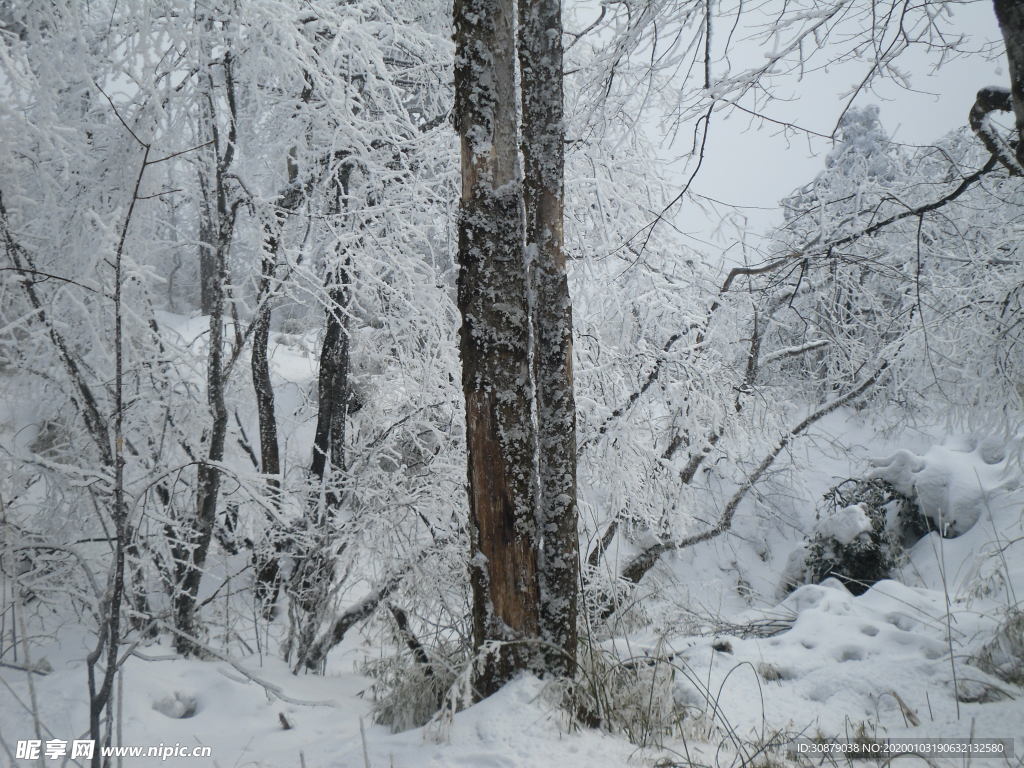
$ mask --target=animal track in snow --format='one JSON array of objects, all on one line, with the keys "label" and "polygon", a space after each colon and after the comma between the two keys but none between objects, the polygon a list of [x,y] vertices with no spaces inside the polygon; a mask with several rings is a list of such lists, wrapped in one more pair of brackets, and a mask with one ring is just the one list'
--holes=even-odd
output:
[{"label": "animal track in snow", "polygon": [[903,631],[911,631],[917,623],[916,620],[902,613],[895,612],[887,614],[884,618],[886,622]]},{"label": "animal track in snow", "polygon": [[864,660],[865,652],[860,646],[845,646],[840,648],[836,657],[839,662],[856,661]]}]

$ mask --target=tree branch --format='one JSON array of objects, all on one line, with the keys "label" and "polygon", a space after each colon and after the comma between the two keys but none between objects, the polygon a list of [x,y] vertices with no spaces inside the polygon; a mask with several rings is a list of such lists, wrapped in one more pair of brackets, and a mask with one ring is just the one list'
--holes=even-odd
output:
[{"label": "tree branch", "polygon": [[1018,176],[1024,175],[1024,169],[1005,140],[997,133],[988,116],[995,111],[1013,112],[1011,92],[1007,89],[995,87],[985,87],[978,91],[976,100],[969,113],[969,123],[971,128],[988,150],[994,159],[998,160],[1008,171],[1011,175]]},{"label": "tree branch", "polygon": [[622,572],[622,580],[637,584],[655,564],[663,553],[680,549],[715,538],[730,529],[736,509],[748,493],[772,465],[781,452],[798,436],[819,420],[860,396],[876,383],[890,364],[886,361],[868,378],[847,393],[823,405],[783,435],[773,448],[747,477],[729,500],[717,524],[710,528],[675,542],[667,541],[652,545],[631,560]]}]

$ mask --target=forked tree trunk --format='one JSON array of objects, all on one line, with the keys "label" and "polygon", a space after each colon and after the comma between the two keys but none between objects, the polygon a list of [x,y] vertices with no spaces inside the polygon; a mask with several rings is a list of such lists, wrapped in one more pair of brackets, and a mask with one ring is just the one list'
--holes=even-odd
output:
[{"label": "forked tree trunk", "polygon": [[520,63],[522,110],[522,148],[525,170],[526,247],[532,282],[532,308],[538,435],[538,468],[540,491],[538,526],[541,538],[539,574],[541,637],[545,642],[546,672],[572,677],[575,666],[577,638],[577,591],[579,564],[576,499],[576,445],[573,371],[572,309],[566,274],[566,259],[563,247],[563,211],[564,137],[562,72],[563,50],[560,0],[519,0],[518,54]]},{"label": "forked tree trunk", "polygon": [[[328,511],[335,510],[342,500],[336,483],[345,469],[346,424],[351,396],[350,373],[350,341],[348,325],[349,304],[351,296],[350,275],[351,258],[340,243],[328,268],[324,285],[327,296],[325,333],[319,363],[318,396],[318,413],[315,431],[311,472],[322,483],[327,480],[326,502]],[[331,182],[333,189],[333,213],[338,216],[343,212],[349,193],[349,181],[352,169],[346,158],[342,158],[342,165]],[[331,478],[331,469],[336,470],[336,478]]]},{"label": "forked tree trunk", "polygon": [[[343,264],[330,269],[325,286],[327,295],[326,328],[319,364],[318,394],[319,401],[311,470],[313,475],[320,481],[327,481],[326,502],[329,510],[336,508],[340,500],[340,494],[335,484],[345,466],[346,421],[350,391],[349,378],[350,348],[347,318],[350,291],[348,272]],[[329,468],[336,470],[333,478]]]},{"label": "forked tree trunk", "polygon": [[516,141],[515,0],[455,0],[455,123],[460,137],[462,178],[458,247],[458,303],[462,319],[460,338],[463,389],[465,394],[471,551],[470,576],[473,598],[474,640],[478,649],[493,640],[507,643],[488,656],[474,682],[479,696],[494,692],[518,670],[535,666],[540,621],[534,471],[535,436],[529,356],[529,322],[523,249],[524,223],[522,188]]}]

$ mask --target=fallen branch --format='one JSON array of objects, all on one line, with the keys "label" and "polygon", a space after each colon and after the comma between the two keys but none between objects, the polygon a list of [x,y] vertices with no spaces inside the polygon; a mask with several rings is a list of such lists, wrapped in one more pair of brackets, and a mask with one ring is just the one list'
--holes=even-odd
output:
[{"label": "fallen branch", "polygon": [[30,665],[26,664],[22,664],[5,662],[0,662],[0,667],[3,667],[38,675],[43,676],[50,674],[53,670],[44,660]]},{"label": "fallen branch", "polygon": [[[163,628],[185,639],[194,647],[199,649],[204,653],[230,666],[247,681],[259,685],[271,696],[284,702],[300,706],[324,706],[331,707],[338,706],[336,702],[329,700],[318,701],[297,699],[285,694],[280,686],[271,683],[259,677],[228,656],[202,643],[196,638],[183,632],[161,620],[158,624]],[[146,659],[144,655],[136,653],[141,658]]]}]

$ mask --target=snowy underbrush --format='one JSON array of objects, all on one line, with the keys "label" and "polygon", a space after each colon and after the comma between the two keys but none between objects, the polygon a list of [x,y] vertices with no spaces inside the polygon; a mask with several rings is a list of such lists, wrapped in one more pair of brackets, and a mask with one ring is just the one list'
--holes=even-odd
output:
[{"label": "snowy underbrush", "polygon": [[[787,497],[769,487],[747,504],[730,534],[666,557],[625,606],[624,615],[614,615],[581,645],[579,675],[571,690],[520,681],[519,686],[541,686],[537,706],[571,732],[594,729],[634,745],[639,765],[757,765],[816,764],[814,759],[793,752],[794,739],[825,741],[894,738],[1014,738],[1019,752],[1024,709],[1020,687],[1024,649],[1019,595],[1024,594],[1024,492],[1015,442],[951,438],[931,446],[919,437],[912,450],[889,447],[846,414],[827,425],[864,446],[859,454],[821,452],[816,461],[793,465],[783,477],[793,493]],[[847,547],[883,534],[892,552],[883,575],[862,584],[845,572],[821,573],[777,597],[789,553],[827,535]],[[485,703],[447,717],[450,722],[475,721]],[[861,477],[836,494],[838,480]],[[846,494],[855,490],[861,500],[854,504]]]},{"label": "snowy underbrush", "polygon": [[[288,633],[286,615],[261,623],[245,576],[246,554],[213,556],[204,602],[209,652],[205,659],[181,659],[163,642],[125,647],[116,683],[120,704],[110,717],[118,743],[210,745],[212,759],[169,759],[161,765],[269,768],[421,768],[561,768],[820,765],[830,761],[793,753],[792,741],[901,737],[1014,738],[1021,752],[1024,564],[1024,493],[1018,447],[1011,441],[969,440],[881,442],[871,427],[841,413],[822,426],[829,430],[794,448],[787,464],[749,496],[728,534],[666,556],[638,585],[614,584],[605,597],[624,600],[623,608],[602,620],[603,606],[590,606],[575,682],[570,687],[524,675],[484,702],[472,704],[468,686],[474,665],[465,620],[466,595],[445,591],[443,574],[462,567],[457,558],[419,563],[395,593],[330,652],[324,675],[297,673],[280,658]],[[13,757],[17,740],[80,739],[89,719],[83,661],[96,643],[81,601],[59,592],[83,587],[71,554],[52,560],[53,574],[29,574],[55,589],[15,592],[14,580],[5,580],[0,642],[0,754],[15,766],[31,764]],[[877,534],[878,510],[886,509],[887,525],[911,507],[926,521],[883,577],[852,594],[841,568],[778,594],[789,554],[826,533],[849,546]],[[333,599],[340,608],[356,604],[380,577],[353,571]],[[846,478],[857,478],[859,502],[838,493],[824,504],[819,501]]]},{"label": "snowy underbrush", "polygon": [[458,708],[460,701],[450,696],[470,662],[469,647],[464,643],[448,643],[432,646],[429,652],[422,648],[412,655],[404,653],[369,659],[362,665],[362,671],[375,681],[371,689],[375,721],[388,727],[395,733],[423,726],[435,718],[448,702],[450,707]]},{"label": "snowy underbrush", "polygon": [[[827,426],[852,441],[867,437],[859,458],[821,453],[803,469],[796,467],[790,486],[803,492],[786,507],[751,499],[728,536],[675,554],[655,570],[647,604],[653,623],[627,637],[632,653],[669,659],[677,672],[672,683],[673,698],[725,716],[740,743],[762,743],[766,733],[822,739],[902,737],[1011,738],[1022,749],[1024,642],[1021,602],[1024,591],[1024,494],[1019,448],[1014,440],[959,438],[894,451],[837,418]],[[884,540],[895,547],[884,577],[860,584],[843,571],[844,556],[854,562],[858,545],[864,549],[888,527]],[[801,566],[813,546],[821,548],[826,537],[842,556],[831,559],[835,572],[804,573],[800,583],[779,601],[777,588],[795,546]],[[814,503],[841,479],[860,476],[860,491],[873,487],[878,505],[833,503],[824,511]],[[910,507],[925,522],[915,534],[906,523]],[[893,525],[902,511],[904,527]]]}]

